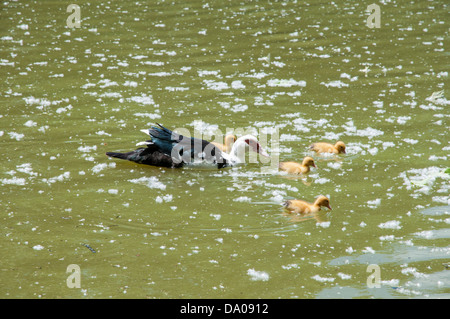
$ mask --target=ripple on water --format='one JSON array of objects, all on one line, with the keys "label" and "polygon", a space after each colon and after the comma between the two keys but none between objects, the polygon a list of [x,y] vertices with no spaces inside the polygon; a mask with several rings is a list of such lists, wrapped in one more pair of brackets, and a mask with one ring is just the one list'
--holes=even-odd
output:
[{"label": "ripple on water", "polygon": [[[330,265],[344,267],[348,265],[364,264],[363,265],[375,264],[380,266],[382,275],[381,285],[395,288],[395,293],[410,297],[449,298],[450,277],[448,271],[448,261],[450,257],[450,248],[447,244],[450,237],[450,230],[448,226],[450,219],[446,216],[450,215],[450,206],[439,206],[426,209],[418,212],[427,218],[427,220],[433,222],[433,229],[420,230],[401,237],[397,237],[393,235],[381,236],[380,240],[385,242],[382,251],[376,251],[372,249],[365,249],[358,253],[352,249],[348,250],[349,255],[338,257],[330,261]],[[379,225],[380,228],[396,230],[401,228],[400,223],[396,221],[389,221]],[[398,278],[384,278],[392,275],[398,272]],[[326,290],[322,294],[327,295]],[[364,290],[358,293],[364,294]]]}]

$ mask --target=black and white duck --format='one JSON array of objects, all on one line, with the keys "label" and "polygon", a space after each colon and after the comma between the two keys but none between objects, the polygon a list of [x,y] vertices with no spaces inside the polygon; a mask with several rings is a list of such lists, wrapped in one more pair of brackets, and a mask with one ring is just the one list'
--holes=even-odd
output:
[{"label": "black and white duck", "polygon": [[137,146],[143,145],[147,148],[140,148],[126,153],[106,152],[107,156],[131,161],[142,164],[165,167],[176,168],[183,167],[184,165],[197,163],[216,166],[220,169],[221,168],[245,162],[245,152],[251,150],[264,156],[269,156],[254,136],[250,135],[246,135],[237,139],[228,155],[213,144],[205,140],[193,137],[186,137],[170,130],[159,124],[157,125],[142,131],[150,136],[151,140],[138,143]]}]

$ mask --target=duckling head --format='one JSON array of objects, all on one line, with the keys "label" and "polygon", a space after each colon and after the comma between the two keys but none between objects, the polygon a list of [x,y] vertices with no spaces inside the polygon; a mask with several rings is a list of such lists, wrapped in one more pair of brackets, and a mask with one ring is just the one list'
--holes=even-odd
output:
[{"label": "duckling head", "polygon": [[318,207],[324,206],[322,207],[326,207],[331,210],[332,210],[331,206],[330,205],[329,200],[326,196],[320,195],[316,200],[314,204],[320,206]]},{"label": "duckling head", "polygon": [[232,145],[236,140],[236,136],[231,134],[225,136],[225,145]]},{"label": "duckling head", "polygon": [[335,145],[335,146],[339,153],[344,153],[345,155],[346,151],[346,147],[345,145],[342,141],[338,141]]},{"label": "duckling head", "polygon": [[311,166],[317,168],[317,166],[316,166],[313,158],[308,156],[304,158],[302,164],[304,166],[309,166],[307,167]]}]

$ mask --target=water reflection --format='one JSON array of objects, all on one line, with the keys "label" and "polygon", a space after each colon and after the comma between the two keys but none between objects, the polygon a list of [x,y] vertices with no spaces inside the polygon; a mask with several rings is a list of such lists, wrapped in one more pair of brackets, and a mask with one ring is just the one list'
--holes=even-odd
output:
[{"label": "water reflection", "polygon": [[298,181],[302,182],[305,186],[309,186],[314,182],[314,178],[308,175],[298,175],[288,174],[280,172],[279,175],[285,179],[292,181]]},{"label": "water reflection", "polygon": [[283,212],[282,215],[288,218],[290,222],[295,223],[309,221],[315,220],[316,222],[317,223],[322,224],[322,227],[326,227],[327,223],[330,221],[329,214],[330,216],[330,212],[320,211],[316,213],[297,214],[295,213]]}]

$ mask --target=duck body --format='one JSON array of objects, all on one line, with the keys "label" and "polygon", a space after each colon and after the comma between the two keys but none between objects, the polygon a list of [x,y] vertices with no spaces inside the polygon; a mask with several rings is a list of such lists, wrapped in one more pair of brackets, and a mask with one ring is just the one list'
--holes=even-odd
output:
[{"label": "duck body", "polygon": [[317,167],[312,157],[306,156],[303,160],[301,164],[296,162],[281,162],[279,165],[280,170],[286,172],[290,174],[306,174],[310,172],[310,167]]},{"label": "duck body", "polygon": [[286,201],[283,205],[287,211],[291,213],[304,214],[311,214],[318,213],[321,209],[321,207],[328,207],[331,211],[331,207],[329,203],[329,199],[322,195],[316,199],[314,203],[310,203],[303,200],[290,200]]},{"label": "duck body", "polygon": [[106,155],[108,156],[131,161],[142,164],[166,167],[178,168],[194,162],[204,162],[215,165],[219,168],[228,167],[230,163],[222,156],[222,151],[209,142],[201,139],[190,137],[186,137],[170,130],[159,124],[148,129],[142,131],[150,136],[152,140],[138,143],[138,145],[146,145],[146,148],[139,148],[134,151],[123,153],[107,152]]},{"label": "duck body", "polygon": [[151,140],[139,143],[136,145],[146,145],[146,148],[139,148],[134,151],[125,153],[107,152],[106,156],[132,161],[140,164],[176,168],[182,167],[188,164],[194,164],[198,163],[215,165],[219,169],[224,167],[231,166],[236,164],[245,163],[245,153],[250,150],[265,156],[269,156],[264,150],[256,138],[251,135],[241,136],[233,145],[229,154],[223,152],[210,142],[198,138],[186,137],[157,124],[158,125],[142,131],[150,136]]},{"label": "duck body", "polygon": [[310,145],[309,149],[317,153],[329,153],[338,154],[342,153],[345,154],[346,152],[346,148],[345,144],[341,141],[339,141],[334,145],[329,143],[323,142],[314,143]]}]

